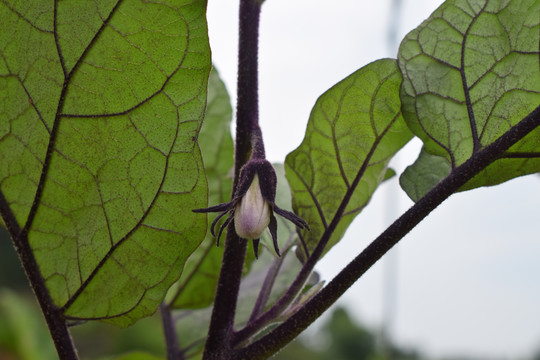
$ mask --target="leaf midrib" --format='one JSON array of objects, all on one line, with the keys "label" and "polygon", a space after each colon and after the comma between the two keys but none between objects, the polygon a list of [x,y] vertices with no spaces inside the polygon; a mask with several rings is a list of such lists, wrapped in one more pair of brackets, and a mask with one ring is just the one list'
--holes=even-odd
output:
[{"label": "leaf midrib", "polygon": [[49,168],[56,141],[57,134],[68,86],[73,75],[90,49],[92,48],[123,0],[118,0],[107,18],[102,24],[69,73],[66,71],[64,60],[58,39],[57,18],[58,15],[57,10],[58,0],[55,0],[54,7],[54,28],[53,33],[58,54],[64,75],[64,79],[55,117],[51,131],[47,149],[40,178],[31,208],[26,222],[20,235],[26,238],[35,218],[43,192],[48,173]]}]

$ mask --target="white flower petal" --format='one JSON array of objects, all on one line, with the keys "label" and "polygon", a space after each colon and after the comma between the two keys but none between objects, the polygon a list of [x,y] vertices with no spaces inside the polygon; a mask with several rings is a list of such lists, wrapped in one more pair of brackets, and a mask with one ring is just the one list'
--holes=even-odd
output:
[{"label": "white flower petal", "polygon": [[260,188],[258,176],[256,174],[246,194],[241,198],[239,203],[236,207],[234,215],[234,221],[236,233],[242,238],[249,239],[259,239],[264,230],[268,225],[270,221],[270,205],[263,199]]}]

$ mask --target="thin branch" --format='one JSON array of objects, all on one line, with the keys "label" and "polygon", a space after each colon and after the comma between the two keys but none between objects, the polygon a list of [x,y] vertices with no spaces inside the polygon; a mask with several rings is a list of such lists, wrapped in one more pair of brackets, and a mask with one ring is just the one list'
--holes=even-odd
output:
[{"label": "thin branch", "polygon": [[230,359],[264,359],[276,352],[299,334],[325,311],[377,261],[433,210],[477,174],[498,158],[508,149],[540,125],[540,105],[519,123],[490,145],[476,153],[467,161],[453,170],[451,174],[444,179],[391,225],[360,254],[350,263],[324,288],[306,304],[283,323],[259,340],[248,346],[235,352]]},{"label": "thin branch", "polygon": [[269,299],[274,285],[283,263],[285,259],[292,247],[294,237],[290,236],[287,242],[284,247],[284,250],[282,256],[275,258],[268,270],[255,304],[249,319],[248,324],[256,319],[263,311]]},{"label": "thin branch", "polygon": [[165,302],[160,305],[160,310],[161,314],[165,340],[167,353],[167,360],[184,360],[185,358],[179,347],[178,337],[173,319],[172,318],[171,311]]},{"label": "thin branch", "polygon": [[286,254],[283,254],[282,256],[275,259],[270,266],[268,270],[255,304],[249,319],[248,322],[255,320],[262,312],[267,303],[271,293],[274,284]]}]

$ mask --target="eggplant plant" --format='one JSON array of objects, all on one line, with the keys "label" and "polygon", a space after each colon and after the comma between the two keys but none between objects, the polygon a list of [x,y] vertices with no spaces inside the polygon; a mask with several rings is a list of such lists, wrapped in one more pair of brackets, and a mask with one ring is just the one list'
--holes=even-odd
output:
[{"label": "eggplant plant", "polygon": [[[230,132],[232,113],[227,92],[212,64],[207,28],[205,0],[131,1],[0,1],[0,213],[44,316],[60,359],[79,358],[69,327],[95,320],[126,327],[161,310],[168,359],[265,359],[275,354],[321,315],[377,261],[440,204],[456,192],[498,184],[520,176],[540,172],[540,0],[448,0],[402,40],[397,59],[380,59],[362,67],[323,93],[313,107],[302,144],[280,164],[268,163],[258,117],[258,39],[262,0],[240,0],[236,129],[234,140]],[[400,175],[401,188],[416,202],[326,284],[314,277],[314,266],[343,236],[348,226],[367,204],[380,183],[393,174],[388,161],[415,136],[424,143],[419,158]]]}]

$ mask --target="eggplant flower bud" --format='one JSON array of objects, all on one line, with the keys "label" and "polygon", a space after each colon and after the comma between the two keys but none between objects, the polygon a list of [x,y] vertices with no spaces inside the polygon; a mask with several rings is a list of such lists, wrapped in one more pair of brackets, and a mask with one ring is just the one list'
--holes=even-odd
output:
[{"label": "eggplant flower bud", "polygon": [[262,195],[258,175],[256,174],[253,179],[251,184],[247,191],[236,206],[234,214],[234,220],[235,230],[239,237],[247,239],[259,239],[270,222],[270,216],[271,210],[269,205]]},{"label": "eggplant flower bud", "polygon": [[299,228],[309,230],[308,224],[294,213],[280,208],[275,204],[277,177],[273,167],[266,159],[250,159],[241,169],[238,183],[231,201],[206,208],[192,210],[196,212],[204,213],[213,212],[220,212],[211,225],[211,233],[215,236],[215,227],[221,218],[226,216],[226,220],[222,224],[216,237],[218,246],[222,231],[234,221],[235,232],[240,238],[253,240],[254,253],[257,258],[260,238],[265,228],[269,228],[276,254],[280,255],[277,237],[277,223],[275,213],[290,221]]}]

